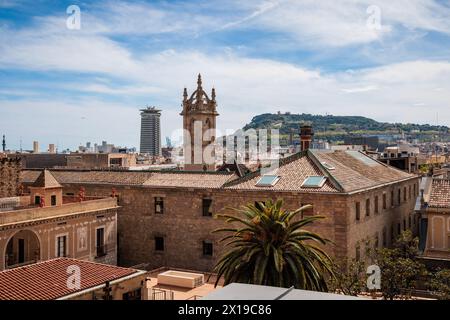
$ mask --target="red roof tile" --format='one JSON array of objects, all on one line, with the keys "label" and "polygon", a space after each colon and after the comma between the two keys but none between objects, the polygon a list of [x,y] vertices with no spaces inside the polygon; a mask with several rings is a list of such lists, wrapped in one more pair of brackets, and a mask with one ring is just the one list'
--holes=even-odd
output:
[{"label": "red roof tile", "polygon": [[433,179],[431,187],[430,199],[428,205],[429,207],[436,208],[450,208],[450,180],[446,179]]},{"label": "red roof tile", "polygon": [[[101,264],[85,261],[67,258],[59,258],[0,272],[0,300],[52,300],[83,290],[103,284],[107,281],[115,280],[132,274],[138,272],[138,270],[133,269]],[[81,286],[80,290],[74,289],[67,288],[67,281],[70,274],[67,273],[68,267],[73,265],[79,266],[81,273]]]}]

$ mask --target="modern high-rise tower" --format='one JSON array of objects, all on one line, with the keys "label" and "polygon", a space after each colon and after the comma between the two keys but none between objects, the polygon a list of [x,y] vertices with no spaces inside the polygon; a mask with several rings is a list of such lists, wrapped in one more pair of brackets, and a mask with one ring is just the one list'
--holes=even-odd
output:
[{"label": "modern high-rise tower", "polygon": [[161,154],[160,122],[161,110],[159,110],[154,107],[148,107],[141,110],[141,125],[140,148],[140,153],[148,154],[151,156],[160,156]]}]

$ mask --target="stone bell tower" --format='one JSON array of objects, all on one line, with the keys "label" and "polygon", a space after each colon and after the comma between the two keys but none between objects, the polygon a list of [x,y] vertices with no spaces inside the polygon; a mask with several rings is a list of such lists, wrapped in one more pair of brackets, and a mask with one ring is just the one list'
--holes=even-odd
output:
[{"label": "stone bell tower", "polygon": [[187,89],[184,87],[183,100],[183,111],[179,114],[183,116],[184,141],[183,145],[184,149],[184,156],[185,162],[184,169],[190,171],[215,171],[215,160],[214,143],[216,136],[216,117],[219,115],[216,110],[217,105],[216,100],[215,89],[213,88],[211,94],[211,99],[203,89],[201,75],[198,74],[197,89],[188,97]]}]

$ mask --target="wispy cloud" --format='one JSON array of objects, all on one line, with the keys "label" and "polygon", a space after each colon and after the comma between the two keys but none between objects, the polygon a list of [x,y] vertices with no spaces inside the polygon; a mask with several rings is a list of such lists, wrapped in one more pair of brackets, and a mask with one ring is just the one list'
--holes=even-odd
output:
[{"label": "wispy cloud", "polygon": [[[18,73],[42,85],[35,85],[20,78],[10,80],[5,73],[0,73],[0,85],[5,84],[0,93],[0,126],[17,137],[37,122],[42,126],[33,133],[49,143],[58,133],[71,147],[87,139],[111,139],[116,143],[138,145],[138,108],[146,103],[163,107],[163,134],[168,135],[182,125],[179,113],[182,88],[186,86],[191,93],[195,86],[195,76],[201,71],[207,91],[216,86],[219,105],[219,129],[242,127],[253,115],[263,112],[284,111],[349,115],[360,114],[384,121],[433,122],[435,113],[439,112],[441,121],[450,124],[450,63],[445,55],[449,41],[449,6],[436,1],[424,0],[390,2],[386,0],[375,1],[381,10],[382,31],[370,30],[366,25],[368,1],[345,0],[338,2],[303,0],[258,1],[242,2],[231,0],[226,7],[218,0],[206,2],[164,2],[158,6],[154,3],[111,1],[91,4],[82,8],[82,30],[68,30],[65,26],[65,13],[35,17],[25,26],[4,25],[0,31],[0,72]],[[433,41],[434,51],[409,59],[400,53],[392,57],[391,45],[406,46],[410,43],[422,44],[423,39],[430,31],[444,38]],[[280,39],[292,45],[289,54],[265,55],[265,50]],[[357,51],[359,59],[378,62],[347,71],[347,61]],[[327,64],[331,64],[336,70],[324,72],[320,59],[328,55]],[[310,65],[304,60],[306,46],[310,61],[316,59],[319,63]],[[110,128],[115,123],[122,124],[117,132]],[[241,48],[251,47],[255,42],[260,46],[250,51]],[[376,52],[369,44],[377,43]]]}]

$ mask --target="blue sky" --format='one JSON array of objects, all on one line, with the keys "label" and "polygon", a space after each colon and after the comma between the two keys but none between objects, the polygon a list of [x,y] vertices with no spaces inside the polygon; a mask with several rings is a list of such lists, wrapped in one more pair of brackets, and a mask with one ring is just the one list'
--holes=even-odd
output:
[{"label": "blue sky", "polygon": [[[426,0],[369,1],[361,0],[326,1],[322,0],[178,1],[48,1],[0,0],[0,134],[6,134],[9,148],[18,148],[21,140],[24,149],[30,149],[34,139],[40,141],[42,147],[55,142],[60,149],[77,147],[79,143],[108,141],[123,146],[139,146],[139,109],[147,105],[156,105],[163,110],[162,122],[163,136],[170,136],[183,125],[179,115],[183,86],[190,92],[195,89],[197,73],[202,72],[205,89],[216,88],[219,107],[218,129],[222,131],[240,128],[258,113],[282,111],[343,115],[362,115],[381,121],[450,124],[450,2]],[[81,29],[68,30],[66,8],[73,4],[80,6]]]}]

